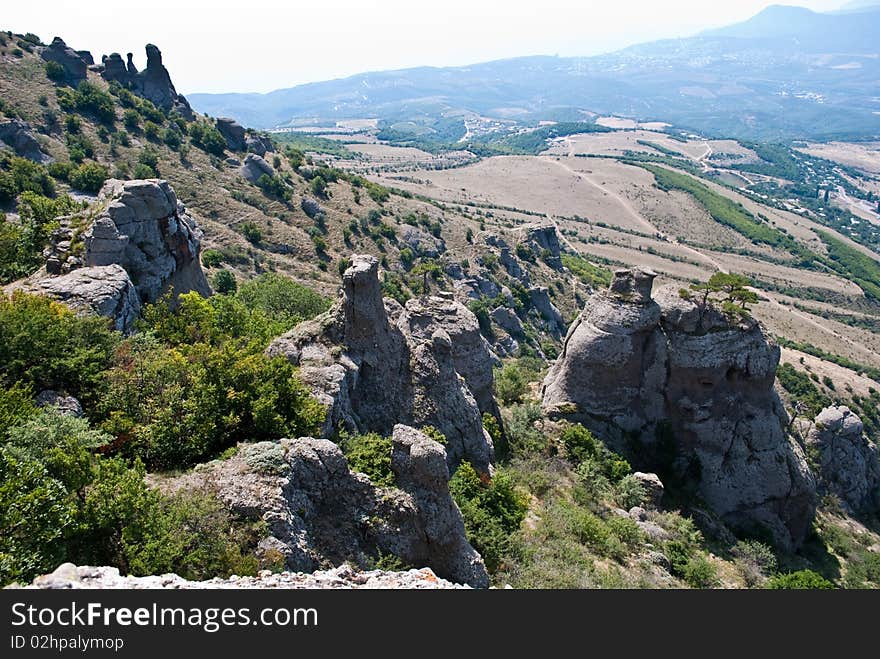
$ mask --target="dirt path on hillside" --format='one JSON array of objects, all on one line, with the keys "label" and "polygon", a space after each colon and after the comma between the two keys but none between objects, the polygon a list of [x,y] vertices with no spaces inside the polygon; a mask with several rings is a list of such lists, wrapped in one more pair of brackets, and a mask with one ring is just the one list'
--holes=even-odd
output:
[{"label": "dirt path on hillside", "polygon": [[[564,169],[581,181],[602,192],[603,195],[608,196],[616,202],[625,212],[629,216],[647,232],[655,235],[665,242],[680,247],[703,262],[722,272],[727,272],[727,269],[712,257],[684,244],[680,243],[677,239],[665,235],[661,232],[650,222],[639,213],[626,198],[605,187],[593,180],[585,173],[574,169],[564,161],[550,157],[549,161]],[[570,155],[572,151],[571,141],[568,141]],[[556,224],[555,217],[551,220]],[[562,234],[557,225],[558,233]],[[566,244],[572,244],[566,239]]]}]

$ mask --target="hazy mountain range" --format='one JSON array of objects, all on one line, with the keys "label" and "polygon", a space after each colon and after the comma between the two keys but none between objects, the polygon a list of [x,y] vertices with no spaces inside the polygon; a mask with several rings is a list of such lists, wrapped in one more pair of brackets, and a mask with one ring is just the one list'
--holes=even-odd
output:
[{"label": "hazy mountain range", "polygon": [[652,42],[597,57],[524,57],[460,67],[428,67],[360,74],[348,78],[308,84],[264,94],[191,94],[189,99],[197,109],[213,116],[231,116],[252,127],[267,128],[289,125],[331,125],[339,119],[378,118],[382,125],[419,134],[455,135],[464,131],[464,119],[475,115],[527,124],[542,120],[576,120],[594,113],[611,113],[646,120],[660,120],[707,134],[752,139],[829,138],[833,137],[866,138],[880,136],[880,61],[877,37],[880,33],[880,5],[832,13],[817,13],[799,7],[771,6],[747,21],[687,38]]}]

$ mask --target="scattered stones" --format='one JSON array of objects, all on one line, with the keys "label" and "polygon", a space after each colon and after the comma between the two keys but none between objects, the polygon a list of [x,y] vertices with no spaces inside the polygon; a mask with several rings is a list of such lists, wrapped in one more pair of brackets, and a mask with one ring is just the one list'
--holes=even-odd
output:
[{"label": "scattered stones", "polygon": [[106,567],[78,566],[65,562],[52,573],[38,577],[26,588],[43,589],[124,589],[128,590],[151,589],[385,589],[451,589],[468,587],[439,578],[430,568],[412,569],[400,572],[376,570],[362,571],[346,565],[311,573],[261,571],[257,577],[232,576],[228,578],[216,578],[200,582],[187,580],[175,574],[153,575],[144,577],[122,576],[118,568]]}]

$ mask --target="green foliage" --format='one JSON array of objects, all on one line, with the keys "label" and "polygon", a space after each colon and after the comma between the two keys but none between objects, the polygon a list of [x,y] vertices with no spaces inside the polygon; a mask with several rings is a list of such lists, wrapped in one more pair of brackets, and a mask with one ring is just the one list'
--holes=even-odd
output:
[{"label": "green foliage", "polygon": [[496,571],[512,550],[512,536],[520,527],[528,508],[526,495],[515,488],[509,474],[499,468],[492,479],[479,475],[470,463],[464,461],[458,468],[449,483],[451,493],[463,516],[468,540],[482,556],[490,573]]},{"label": "green foliage", "polygon": [[46,61],[44,66],[47,77],[54,82],[59,83],[64,81],[66,77],[66,72],[64,68],[60,63],[53,61]]},{"label": "green foliage", "polygon": [[327,198],[327,183],[322,176],[318,175],[311,179],[309,183],[309,188],[313,195],[319,198]]},{"label": "green foliage", "polygon": [[55,194],[55,187],[54,182],[46,167],[26,159],[11,155],[7,152],[0,152],[0,203],[7,203],[15,199],[20,193],[29,192],[51,197]]},{"label": "green foliage", "polygon": [[262,231],[255,223],[247,221],[240,225],[240,230],[243,236],[250,242],[255,244],[260,242],[263,237]]},{"label": "green foliage", "polygon": [[262,312],[283,326],[282,333],[300,322],[314,317],[328,309],[330,305],[330,301],[312,290],[295,282],[287,277],[273,273],[266,273],[245,283],[240,287],[237,297],[249,310]]},{"label": "green foliage", "polygon": [[226,295],[235,293],[237,290],[237,282],[233,273],[227,270],[219,270],[213,277],[212,282],[214,290],[218,293]]},{"label": "green foliage", "polygon": [[0,386],[0,443],[5,441],[8,430],[16,426],[34,415],[37,410],[33,402],[34,392],[30,386],[16,381],[10,386]]},{"label": "green foliage", "polygon": [[289,199],[290,195],[290,188],[280,176],[274,175],[262,174],[258,179],[256,184],[267,196],[283,200]]},{"label": "green foliage", "polygon": [[791,395],[792,399],[802,406],[802,413],[813,419],[823,409],[833,404],[831,399],[819,390],[807,374],[797,370],[789,363],[784,363],[777,368],[777,377],[781,386]]},{"label": "green foliage", "polygon": [[865,295],[880,302],[880,264],[874,259],[829,233],[821,230],[815,230],[825,244],[828,253],[829,265],[841,275],[857,284],[864,291]]},{"label": "green foliage", "polygon": [[97,163],[82,164],[70,172],[69,177],[70,184],[74,189],[89,193],[97,193],[101,188],[108,177],[108,172],[106,167]]},{"label": "green foliage", "polygon": [[37,462],[26,460],[20,461],[0,449],[0,583],[6,584],[14,581],[27,582],[38,574],[54,569],[63,556],[63,549],[59,542],[73,523],[74,508],[63,485],[49,475],[46,469]]},{"label": "green foliage", "polygon": [[223,253],[221,251],[214,249],[206,249],[201,254],[201,259],[203,267],[212,268],[217,267],[223,263],[224,259]]},{"label": "green foliage", "polygon": [[180,493],[159,499],[155,509],[144,519],[124,527],[121,540],[122,552],[130,572],[136,575],[162,574],[172,572],[191,580],[201,580],[234,574],[254,577],[261,566],[251,552],[260,538],[260,526],[237,518],[211,493],[197,491]]},{"label": "green foliage", "polygon": [[[302,161],[305,152],[311,152],[330,155],[345,159],[354,159],[357,155],[346,147],[344,143],[336,140],[318,136],[309,133],[295,132],[289,132],[277,133],[272,136],[281,144],[284,145],[285,153],[291,161],[292,166],[297,167]],[[291,151],[296,155],[291,157]],[[293,162],[300,162],[295,166]]]},{"label": "green foliage", "polygon": [[581,256],[564,253],[561,256],[562,264],[587,286],[595,289],[607,287],[611,282],[612,278],[612,274],[610,270],[592,264]]},{"label": "green foliage", "polygon": [[528,379],[526,375],[516,363],[507,363],[500,369],[496,369],[494,382],[495,388],[495,396],[505,405],[509,405],[521,403],[528,390]]},{"label": "green foliage", "polygon": [[618,482],[632,472],[628,462],[620,456],[609,449],[587,429],[578,423],[565,428],[560,436],[560,441],[563,445],[569,458],[573,464],[578,465],[588,463],[611,482]]},{"label": "green foliage", "polygon": [[64,88],[58,90],[57,95],[59,104],[63,109],[91,115],[101,122],[110,125],[116,120],[114,98],[98,85],[87,80],[82,80],[75,90]]},{"label": "green foliage", "polygon": [[189,126],[189,133],[191,138],[194,143],[208,153],[220,157],[224,155],[226,147],[226,141],[214,124],[207,121],[200,120],[192,122]]},{"label": "green foliage", "polygon": [[324,411],[297,378],[294,368],[283,358],[268,358],[264,353],[269,322],[230,296],[216,296],[208,301],[193,293],[181,295],[174,311],[162,302],[144,310],[145,324],[152,332],[134,336],[121,346],[113,366],[105,376],[108,386],[100,406],[103,429],[117,437],[119,449],[124,455],[142,458],[149,467],[164,469],[179,468],[216,453],[239,441],[273,439],[284,436],[302,436],[314,433],[323,420]]},{"label": "green foliage", "polygon": [[675,172],[665,168],[647,164],[638,164],[653,174],[659,187],[664,190],[681,190],[690,194],[705,207],[714,220],[733,229],[755,243],[766,244],[776,247],[787,249],[796,255],[805,255],[806,251],[790,237],[749,213],[743,206],[716,192],[701,182],[686,174]]},{"label": "green foliage", "polygon": [[350,435],[346,433],[340,433],[339,445],[345,455],[351,470],[367,475],[376,486],[391,487],[395,485],[395,476],[391,468],[392,439],[374,433]]},{"label": "green foliage", "polygon": [[8,297],[0,295],[0,383],[8,387],[18,382],[31,387],[36,393],[47,388],[67,392],[79,398],[86,407],[94,401],[103,383],[103,371],[108,367],[114,348],[119,340],[118,334],[110,330],[108,321],[104,318],[79,316],[63,305],[43,297],[17,291]]},{"label": "green foliage", "polygon": [[140,124],[141,118],[139,113],[133,108],[128,108],[123,111],[123,122],[126,129],[132,132],[138,132],[140,129]]},{"label": "green foliage", "polygon": [[801,570],[794,572],[774,576],[767,582],[766,587],[769,589],[807,589],[811,590],[834,589],[834,584],[812,570]]}]

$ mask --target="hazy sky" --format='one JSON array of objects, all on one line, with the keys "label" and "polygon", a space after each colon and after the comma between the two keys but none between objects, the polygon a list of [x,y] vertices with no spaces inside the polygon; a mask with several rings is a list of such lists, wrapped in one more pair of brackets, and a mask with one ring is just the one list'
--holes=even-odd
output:
[{"label": "hazy sky", "polygon": [[[543,0],[439,0],[431,3],[418,0],[209,0],[116,0],[10,0],[3,3],[2,28],[36,33],[47,43],[57,34],[75,49],[90,49],[98,60],[101,54],[134,52],[139,68],[146,62],[143,47],[149,41],[159,46],[179,92],[265,91],[367,71],[425,65],[457,65],[532,54],[591,55],[658,38],[688,36],[706,28],[744,20],[771,3],[766,0]],[[816,10],[831,10],[845,4],[846,0],[801,0],[793,3]]]}]

